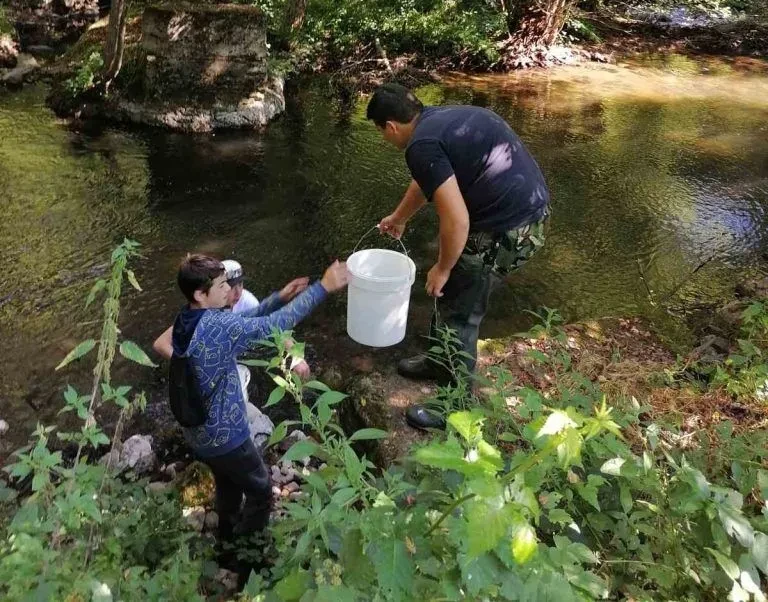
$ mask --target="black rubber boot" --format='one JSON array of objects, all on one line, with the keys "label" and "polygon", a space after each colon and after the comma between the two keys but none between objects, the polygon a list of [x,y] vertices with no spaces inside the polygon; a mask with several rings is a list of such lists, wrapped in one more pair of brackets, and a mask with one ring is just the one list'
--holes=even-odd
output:
[{"label": "black rubber boot", "polygon": [[409,407],[406,411],[405,415],[407,424],[414,428],[424,430],[433,429],[444,430],[446,427],[446,421],[440,412],[420,404],[416,404]]},{"label": "black rubber boot", "polygon": [[443,385],[449,384],[453,382],[453,377],[449,370],[423,354],[403,359],[398,362],[397,371],[403,377],[416,380],[434,380]]}]

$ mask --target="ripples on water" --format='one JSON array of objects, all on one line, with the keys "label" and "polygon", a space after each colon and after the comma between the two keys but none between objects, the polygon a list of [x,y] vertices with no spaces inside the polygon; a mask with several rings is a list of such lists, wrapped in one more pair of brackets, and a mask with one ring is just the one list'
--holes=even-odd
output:
[{"label": "ripples on water", "polygon": [[[96,331],[96,316],[81,303],[94,279],[105,272],[109,250],[125,235],[141,241],[146,258],[136,267],[145,292],[128,294],[122,319],[124,335],[148,346],[182,302],[173,282],[178,258],[191,249],[239,259],[247,269],[249,288],[262,295],[297,274],[319,275],[330,259],[347,255],[361,234],[395,206],[409,178],[401,154],[385,145],[364,118],[364,101],[351,108],[324,97],[325,85],[318,80],[300,86],[289,101],[289,111],[263,135],[244,133],[199,137],[144,130],[106,129],[88,133],[70,131],[43,107],[44,88],[29,88],[17,94],[0,93],[0,174],[2,269],[0,273],[0,336],[4,342],[0,367],[0,416],[21,427],[20,439],[37,418],[47,417],[59,404],[61,386],[68,381],[87,382],[85,369],[55,375],[52,368],[77,341]],[[538,158],[553,192],[554,217],[546,250],[495,298],[484,332],[485,336],[513,333],[529,323],[521,310],[546,305],[561,308],[570,319],[651,312],[640,272],[659,298],[679,287],[677,300],[711,300],[723,295],[738,276],[738,268],[753,264],[767,242],[764,209],[768,201],[768,77],[764,64],[753,61],[692,60],[679,57],[652,57],[631,64],[558,69],[501,76],[452,76],[419,92],[429,103],[470,103],[490,107],[506,118]],[[435,254],[435,219],[428,210],[416,218],[405,240],[419,264],[422,280]],[[311,341],[320,324],[325,332],[343,336],[344,299],[324,306],[304,332]],[[428,303],[417,280],[410,331],[416,337]],[[689,273],[704,264],[688,283]]]}]

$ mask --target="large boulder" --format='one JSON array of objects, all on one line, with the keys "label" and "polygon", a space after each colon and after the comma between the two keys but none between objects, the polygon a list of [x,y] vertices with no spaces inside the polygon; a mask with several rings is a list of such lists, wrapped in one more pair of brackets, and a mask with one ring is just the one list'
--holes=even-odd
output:
[{"label": "large boulder", "polygon": [[19,86],[30,79],[39,68],[39,64],[33,56],[23,53],[18,55],[16,67],[11,70],[0,78],[0,83],[9,86]]},{"label": "large boulder", "polygon": [[114,108],[116,116],[124,120],[185,131],[202,132],[231,128],[260,128],[285,109],[282,77],[268,74],[267,60],[269,55],[266,34],[266,21],[263,12],[255,6],[220,4],[214,5],[178,3],[148,7],[142,17],[141,57],[143,73],[140,94],[124,95]]}]

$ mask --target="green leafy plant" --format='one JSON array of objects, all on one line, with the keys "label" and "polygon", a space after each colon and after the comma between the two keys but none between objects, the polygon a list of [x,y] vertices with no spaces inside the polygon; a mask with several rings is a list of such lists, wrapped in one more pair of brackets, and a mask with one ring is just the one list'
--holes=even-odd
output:
[{"label": "green leafy plant", "polygon": [[[114,452],[119,450],[123,425],[133,412],[143,410],[146,402],[143,392],[131,395],[131,386],[112,384],[110,372],[116,353],[142,365],[153,365],[141,349],[130,341],[119,342],[119,302],[124,280],[141,290],[134,274],[128,267],[129,261],[138,256],[138,244],[127,239],[112,252],[110,277],[96,282],[88,297],[87,306],[100,294],[104,294],[101,338],[83,341],[64,358],[57,370],[97,349],[91,393],[82,395],[70,385],[65,392],[62,413],[73,412],[83,425],[76,431],[59,431],[56,427],[37,425],[30,445],[16,452],[14,461],[4,469],[18,482],[29,480],[31,492],[27,497],[5,496],[14,517],[4,526],[0,543],[0,596],[4,600],[181,600],[201,599],[198,593],[200,562],[191,552],[191,534],[184,524],[178,504],[167,496],[155,496],[145,488],[146,483],[118,473],[113,466]],[[119,412],[110,452],[100,464],[89,461],[97,449],[110,444],[110,439],[97,423],[97,410],[104,403],[113,404]],[[67,462],[61,450],[52,449],[54,433],[62,443],[75,446],[73,460]]]},{"label": "green leafy plant", "polygon": [[73,76],[64,82],[64,86],[69,95],[74,98],[93,88],[97,80],[99,74],[104,65],[103,57],[101,51],[93,51],[79,66]]},{"label": "green leafy plant", "polygon": [[711,380],[713,385],[724,387],[726,391],[737,396],[742,396],[756,399],[762,402],[768,401],[768,358],[765,353],[768,349],[768,308],[764,302],[754,302],[745,309],[742,315],[742,338],[737,339],[738,351],[730,354],[723,364],[715,367]]}]

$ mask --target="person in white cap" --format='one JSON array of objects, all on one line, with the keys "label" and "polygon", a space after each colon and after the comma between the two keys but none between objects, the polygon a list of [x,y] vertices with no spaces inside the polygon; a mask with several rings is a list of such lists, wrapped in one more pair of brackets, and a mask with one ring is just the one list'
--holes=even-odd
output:
[{"label": "person in white cap", "polygon": [[228,306],[232,308],[233,313],[244,313],[258,307],[259,301],[256,296],[246,289],[244,289],[243,281],[244,277],[241,264],[234,260],[228,259],[222,261],[225,271],[230,290],[228,297]]},{"label": "person in white cap", "polygon": [[[222,261],[230,290],[227,297],[227,305],[233,313],[244,314],[254,310],[259,306],[259,299],[243,286],[244,274],[241,264],[234,260],[228,259]],[[167,360],[171,358],[173,350],[172,343],[172,334],[173,326],[171,326],[158,337],[153,344],[154,351]],[[297,278],[286,285],[280,293],[287,297],[292,297],[306,289],[308,285],[308,278]],[[248,400],[247,390],[251,375],[248,367],[238,362],[237,366],[244,397]],[[294,361],[291,369],[305,380],[309,378],[312,371],[305,360]]]}]

